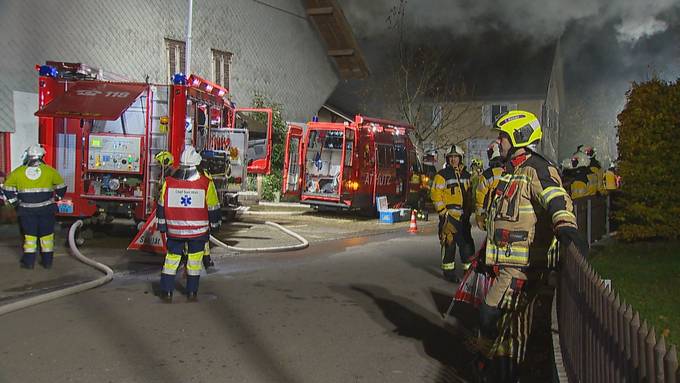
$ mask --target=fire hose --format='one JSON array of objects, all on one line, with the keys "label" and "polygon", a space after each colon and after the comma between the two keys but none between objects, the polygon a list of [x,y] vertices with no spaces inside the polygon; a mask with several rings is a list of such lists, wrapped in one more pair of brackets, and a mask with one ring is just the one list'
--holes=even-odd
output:
[{"label": "fire hose", "polygon": [[294,232],[274,222],[266,221],[265,224],[277,228],[287,234],[297,239],[301,242],[300,244],[283,246],[252,248],[245,248],[230,246],[211,235],[210,237],[210,241],[220,247],[230,250],[240,252],[274,252],[298,250],[306,248],[309,246],[309,242],[305,238]]},{"label": "fire hose", "polygon": [[77,293],[103,285],[113,279],[113,270],[108,266],[85,257],[78,249],[75,242],[75,233],[78,228],[83,225],[82,220],[78,220],[69,228],[68,238],[69,246],[73,256],[80,261],[97,269],[105,273],[105,275],[95,280],[87,282],[55,291],[14,302],[6,305],[0,306],[0,315],[2,315],[25,308]]}]

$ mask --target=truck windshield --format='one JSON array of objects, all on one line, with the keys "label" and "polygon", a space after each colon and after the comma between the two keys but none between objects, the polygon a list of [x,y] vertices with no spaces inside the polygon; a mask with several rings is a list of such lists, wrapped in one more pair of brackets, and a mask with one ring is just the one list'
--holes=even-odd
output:
[{"label": "truck windshield", "polygon": [[342,163],[343,139],[343,132],[332,130],[311,130],[309,133],[309,142],[306,153],[304,192],[308,194],[337,195],[339,190],[340,178],[339,180]]}]

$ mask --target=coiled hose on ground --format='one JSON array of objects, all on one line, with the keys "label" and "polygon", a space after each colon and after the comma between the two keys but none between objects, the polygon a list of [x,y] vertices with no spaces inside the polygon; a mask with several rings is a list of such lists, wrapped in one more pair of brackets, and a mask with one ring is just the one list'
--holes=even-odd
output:
[{"label": "coiled hose on ground", "polygon": [[289,229],[286,228],[274,222],[266,221],[265,224],[272,226],[297,239],[301,242],[300,244],[283,246],[252,248],[245,248],[230,246],[211,235],[209,240],[213,243],[223,248],[234,251],[241,252],[275,252],[297,250],[303,249],[309,247],[309,242],[303,237]]}]

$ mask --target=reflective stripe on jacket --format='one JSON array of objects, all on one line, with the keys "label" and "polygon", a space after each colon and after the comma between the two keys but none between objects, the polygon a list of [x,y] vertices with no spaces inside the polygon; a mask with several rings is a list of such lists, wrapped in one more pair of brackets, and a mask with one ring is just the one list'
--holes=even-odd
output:
[{"label": "reflective stripe on jacket", "polygon": [[472,199],[472,193],[470,185],[470,175],[463,165],[455,169],[449,166],[447,166],[435,175],[431,191],[431,196],[435,209],[439,214],[443,214],[445,210],[456,219],[460,219],[462,215],[470,216],[473,204]]},{"label": "reflective stripe on jacket", "polygon": [[503,167],[494,167],[492,168],[488,168],[482,173],[480,182],[478,184],[475,193],[475,205],[477,214],[484,216],[488,208],[493,197],[492,195],[500,181],[503,171]]},{"label": "reflective stripe on jacket", "polygon": [[67,188],[61,175],[53,168],[43,163],[36,166],[29,166],[23,165],[17,168],[8,175],[2,188],[2,191],[9,202],[14,203],[19,203],[19,214],[31,214],[56,213],[56,207],[54,203],[55,196],[63,199]]},{"label": "reflective stripe on jacket", "polygon": [[169,237],[180,238],[197,238],[208,234],[211,226],[215,226],[221,216],[219,202],[213,182],[208,178],[202,175],[193,180],[185,180],[172,177],[167,177],[162,189],[157,208],[158,225],[166,229]]},{"label": "reflective stripe on jacket", "polygon": [[486,225],[487,233],[487,244],[485,258],[485,263],[489,265],[499,265],[523,267],[533,266],[538,267],[547,267],[548,263],[547,254],[557,228],[565,226],[576,227],[576,220],[571,199],[562,186],[560,175],[556,167],[538,155],[528,153],[515,157],[507,166],[507,170],[502,176],[492,200]]}]

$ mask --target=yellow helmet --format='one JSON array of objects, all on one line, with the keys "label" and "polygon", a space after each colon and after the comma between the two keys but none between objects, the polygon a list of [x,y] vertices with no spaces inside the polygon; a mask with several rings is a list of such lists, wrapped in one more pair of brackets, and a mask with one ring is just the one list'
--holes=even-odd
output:
[{"label": "yellow helmet", "polygon": [[154,157],[158,163],[164,166],[169,166],[173,165],[174,161],[173,155],[170,152],[166,151],[162,151],[157,154]]},{"label": "yellow helmet", "polygon": [[542,137],[542,131],[537,117],[533,114],[527,111],[513,110],[502,114],[496,121],[494,125],[494,129],[508,134],[512,143],[513,147],[525,147],[541,139]]}]

